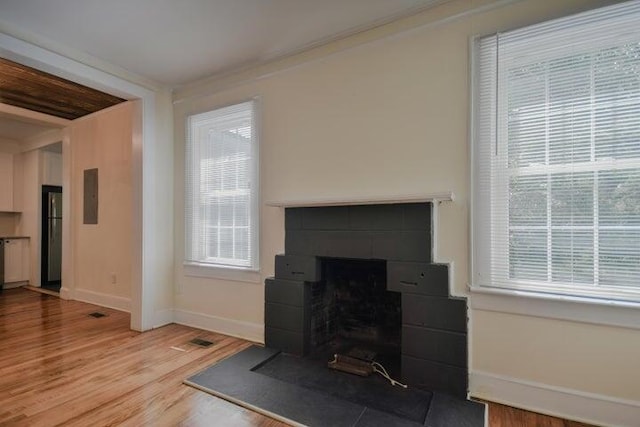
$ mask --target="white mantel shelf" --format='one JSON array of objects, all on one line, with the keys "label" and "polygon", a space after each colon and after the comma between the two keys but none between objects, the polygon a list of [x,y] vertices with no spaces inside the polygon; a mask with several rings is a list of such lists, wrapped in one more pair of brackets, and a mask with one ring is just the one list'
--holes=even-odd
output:
[{"label": "white mantel shelf", "polygon": [[454,201],[454,194],[450,191],[443,192],[383,197],[375,197],[375,196],[359,198],[355,197],[299,200],[274,200],[265,202],[267,206],[285,208],[308,207],[343,206],[356,205],[389,204],[402,203],[412,203]]}]

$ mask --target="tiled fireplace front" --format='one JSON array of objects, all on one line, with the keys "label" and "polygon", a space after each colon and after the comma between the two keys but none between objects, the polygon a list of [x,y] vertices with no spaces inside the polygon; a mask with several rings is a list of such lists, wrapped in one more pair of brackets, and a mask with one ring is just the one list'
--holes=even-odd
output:
[{"label": "tiled fireplace front", "polygon": [[302,356],[312,353],[335,339],[351,339],[355,342],[369,343],[378,350],[397,353],[402,381],[420,388],[447,392],[462,397],[467,394],[467,300],[449,296],[448,265],[432,263],[432,205],[428,203],[396,204],[298,208],[285,208],[285,254],[276,256],[274,277],[266,280],[265,301],[265,342],[267,346]]}]

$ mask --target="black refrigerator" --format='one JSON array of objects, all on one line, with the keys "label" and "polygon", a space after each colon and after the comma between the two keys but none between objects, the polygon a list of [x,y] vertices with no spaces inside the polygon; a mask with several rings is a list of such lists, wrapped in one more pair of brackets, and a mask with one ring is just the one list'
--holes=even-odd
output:
[{"label": "black refrigerator", "polygon": [[45,187],[43,195],[43,202],[47,204],[43,208],[45,214],[43,234],[44,245],[42,277],[42,286],[46,287],[50,286],[59,287],[61,282],[62,242],[62,194],[61,189],[55,188]]}]

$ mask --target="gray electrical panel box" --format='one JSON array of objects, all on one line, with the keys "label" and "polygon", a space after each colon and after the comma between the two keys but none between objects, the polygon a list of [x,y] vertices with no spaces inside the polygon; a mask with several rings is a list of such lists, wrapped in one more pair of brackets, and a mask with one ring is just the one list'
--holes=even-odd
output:
[{"label": "gray electrical panel box", "polygon": [[83,224],[98,224],[98,168],[88,169],[84,170],[84,187]]}]

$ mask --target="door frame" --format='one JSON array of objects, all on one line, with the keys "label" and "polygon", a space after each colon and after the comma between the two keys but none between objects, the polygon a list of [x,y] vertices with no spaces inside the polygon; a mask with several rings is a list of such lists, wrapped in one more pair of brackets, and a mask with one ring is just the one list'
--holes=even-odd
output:
[{"label": "door frame", "polygon": [[[172,148],[156,140],[156,128],[165,120],[173,120],[171,108],[159,103],[157,94],[170,97],[170,91],[151,82],[135,83],[136,79],[113,70],[103,71],[105,62],[60,46],[53,47],[50,41],[32,36],[26,39],[24,34],[9,35],[6,28],[0,28],[0,56],[8,59],[129,100],[139,100],[134,119],[134,129],[132,141],[132,211],[133,229],[131,253],[132,275],[130,309],[132,329],[139,331],[149,330],[159,325],[160,314],[156,315],[156,305],[157,295],[166,292],[173,279],[173,268],[167,270],[166,265],[174,262],[172,251],[159,252],[158,236],[173,226],[173,197],[165,197],[167,188],[159,189],[159,184],[166,173],[166,165],[172,165]],[[63,223],[63,250],[61,299],[73,299],[75,290],[73,258],[73,241],[71,233],[71,194],[78,190],[71,187],[71,145],[68,127],[63,140],[63,186],[66,190],[63,194],[63,210],[66,214]],[[158,215],[158,208],[166,215]],[[160,323],[170,323],[172,318]],[[163,120],[156,120],[159,114]]]}]

